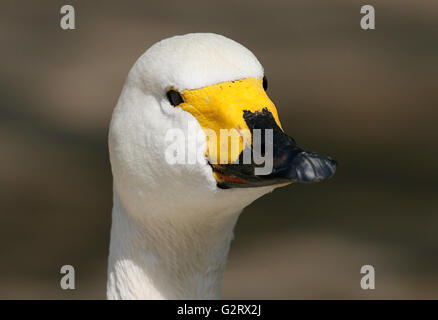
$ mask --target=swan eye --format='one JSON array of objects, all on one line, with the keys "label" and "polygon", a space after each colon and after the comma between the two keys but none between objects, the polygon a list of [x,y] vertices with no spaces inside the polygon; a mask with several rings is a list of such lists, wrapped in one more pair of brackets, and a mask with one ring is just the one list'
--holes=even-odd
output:
[{"label": "swan eye", "polygon": [[183,99],[181,96],[177,91],[173,90],[169,90],[167,93],[167,97],[169,101],[173,106],[177,106],[185,101]]},{"label": "swan eye", "polygon": [[267,91],[268,85],[267,78],[265,75],[263,78],[263,87],[265,91]]}]

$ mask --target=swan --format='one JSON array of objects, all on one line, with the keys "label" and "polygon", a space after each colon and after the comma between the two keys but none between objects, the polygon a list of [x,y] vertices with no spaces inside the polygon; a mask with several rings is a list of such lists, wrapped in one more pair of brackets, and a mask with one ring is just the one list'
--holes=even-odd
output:
[{"label": "swan", "polygon": [[[221,292],[221,284],[234,227],[243,208],[258,198],[280,186],[295,182],[311,182],[324,180],[332,176],[336,168],[336,161],[298,147],[293,139],[283,132],[275,106],[266,93],[267,83],[263,67],[251,51],[231,39],[213,33],[193,33],[164,39],[150,47],[135,63],[128,75],[112,116],[109,131],[109,148],[113,182],[113,209],[108,266],[107,299],[219,299]],[[253,161],[249,164],[239,164],[235,161],[252,145],[251,133],[256,129],[271,129],[273,154],[272,169],[269,174],[254,174],[258,167]],[[237,149],[225,147],[210,137],[207,132],[218,132],[223,128],[237,130],[240,141]],[[197,161],[169,161],[169,143],[186,152],[185,157],[196,157]],[[169,134],[172,130],[197,139],[176,139],[169,142]],[[197,148],[188,148],[188,140]],[[222,161],[213,163],[213,157]]]}]

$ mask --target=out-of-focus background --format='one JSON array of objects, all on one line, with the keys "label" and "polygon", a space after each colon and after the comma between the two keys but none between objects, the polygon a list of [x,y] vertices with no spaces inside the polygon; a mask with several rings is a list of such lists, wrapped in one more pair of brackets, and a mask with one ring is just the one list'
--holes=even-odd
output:
[{"label": "out-of-focus background", "polygon": [[[287,186],[258,200],[245,210],[238,223],[223,284],[223,298],[278,298],[282,299],[321,298],[438,298],[438,149],[438,58],[438,2],[427,0],[367,1],[376,9],[376,31],[363,31],[359,26],[361,1],[257,1],[253,0],[235,1],[11,1],[2,0],[0,14],[0,146],[0,298],[104,298],[112,200],[112,180],[107,148],[107,129],[111,114],[129,70],[137,58],[156,41],[173,35],[191,32],[215,32],[236,40],[254,52],[264,66],[269,82],[269,95],[276,104],[285,130],[306,148],[333,156],[340,164],[334,179],[322,184]],[[59,27],[60,7],[71,3],[76,9],[76,31],[64,31]],[[60,287],[60,266],[70,264],[76,267],[76,291],[63,291]],[[360,267],[366,264],[374,265],[376,272],[376,289],[365,291],[360,288]]]}]

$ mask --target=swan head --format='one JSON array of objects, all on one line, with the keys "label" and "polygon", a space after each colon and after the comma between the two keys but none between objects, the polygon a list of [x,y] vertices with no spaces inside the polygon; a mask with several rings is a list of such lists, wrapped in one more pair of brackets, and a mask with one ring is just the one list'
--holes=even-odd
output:
[{"label": "swan head", "polygon": [[[174,37],[157,42],[139,58],[130,71],[112,117],[109,135],[109,144],[115,191],[129,213],[148,211],[163,216],[194,212],[233,212],[241,209],[257,198],[279,186],[294,182],[311,182],[324,180],[332,176],[336,168],[336,162],[330,158],[307,151],[296,145],[294,139],[284,133],[275,106],[266,93],[266,80],[262,66],[252,52],[233,40],[216,34],[198,33]],[[256,158],[256,135],[259,150]]]}]

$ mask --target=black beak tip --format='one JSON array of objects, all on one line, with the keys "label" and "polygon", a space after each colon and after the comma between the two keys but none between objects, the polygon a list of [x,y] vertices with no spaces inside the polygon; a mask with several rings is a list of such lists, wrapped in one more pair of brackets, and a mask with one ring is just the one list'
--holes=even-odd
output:
[{"label": "black beak tip", "polygon": [[327,179],[333,176],[336,171],[337,165],[338,165],[337,161],[329,157],[322,156],[311,152],[304,151],[294,157],[291,168],[289,172],[289,178],[294,181],[307,183],[314,182],[319,182]]}]

